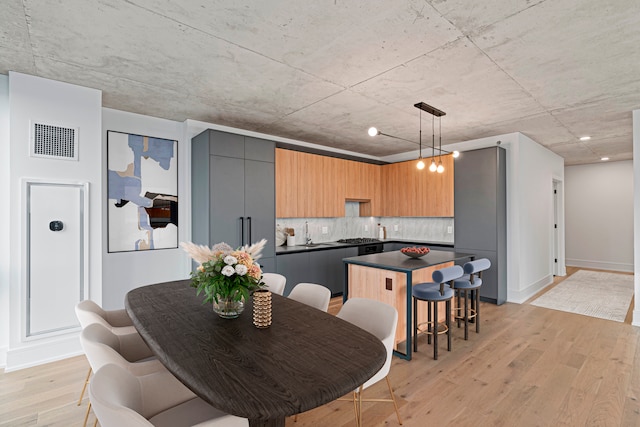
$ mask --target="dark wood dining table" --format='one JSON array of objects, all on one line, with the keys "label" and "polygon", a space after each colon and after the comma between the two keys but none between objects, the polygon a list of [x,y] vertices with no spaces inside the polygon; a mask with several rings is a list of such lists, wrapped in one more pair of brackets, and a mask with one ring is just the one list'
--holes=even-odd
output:
[{"label": "dark wood dining table", "polygon": [[248,418],[250,426],[285,426],[285,417],[306,411],[332,401],[354,390],[377,372],[386,361],[386,351],[380,340],[368,332],[336,317],[293,300],[272,294],[272,326],[260,330],[252,324],[252,302],[246,300],[244,312],[237,319],[223,319],[213,312],[211,304],[204,304],[188,280],[183,280],[140,287],[126,294],[125,306],[136,328],[158,358],[177,378],[201,398],[220,410],[241,417]]}]

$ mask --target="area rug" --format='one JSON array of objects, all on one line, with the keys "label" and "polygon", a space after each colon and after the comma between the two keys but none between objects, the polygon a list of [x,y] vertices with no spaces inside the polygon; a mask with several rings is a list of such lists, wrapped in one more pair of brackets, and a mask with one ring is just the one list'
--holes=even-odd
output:
[{"label": "area rug", "polygon": [[580,270],[531,302],[532,305],[562,311],[621,322],[625,320],[634,292],[634,276],[621,274]]}]

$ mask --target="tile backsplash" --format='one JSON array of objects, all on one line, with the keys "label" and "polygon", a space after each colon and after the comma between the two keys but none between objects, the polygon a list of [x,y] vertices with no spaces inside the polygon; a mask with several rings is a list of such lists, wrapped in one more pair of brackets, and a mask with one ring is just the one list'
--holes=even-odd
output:
[{"label": "tile backsplash", "polygon": [[319,243],[333,241],[344,238],[369,237],[378,237],[378,222],[387,229],[387,239],[412,239],[443,243],[454,243],[453,229],[454,225],[454,218],[411,217],[360,217],[358,203],[346,203],[345,217],[327,218],[277,218],[276,223],[282,228],[294,228],[296,245],[305,243],[305,223],[308,223],[310,237],[314,243]]}]

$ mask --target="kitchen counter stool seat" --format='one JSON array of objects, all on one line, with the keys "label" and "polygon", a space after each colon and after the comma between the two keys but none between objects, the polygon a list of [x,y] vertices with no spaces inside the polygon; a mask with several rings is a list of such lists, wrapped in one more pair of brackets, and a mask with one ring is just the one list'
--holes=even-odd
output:
[{"label": "kitchen counter stool seat", "polygon": [[454,317],[457,321],[459,327],[461,321],[464,321],[464,339],[468,341],[468,327],[469,321],[475,322],[476,328],[476,333],[479,333],[480,327],[479,315],[480,311],[480,288],[482,285],[482,272],[490,268],[491,264],[488,259],[485,258],[465,263],[463,267],[465,275],[452,283],[456,298],[456,307],[453,311]]},{"label": "kitchen counter stool seat", "polygon": [[[434,359],[438,359],[438,335],[447,333],[447,350],[451,352],[451,303],[454,293],[452,287],[445,284],[448,282],[453,283],[453,280],[457,279],[463,275],[463,269],[459,266],[453,266],[434,271],[432,275],[433,282],[424,283],[413,285],[412,289],[413,307],[413,333],[414,337],[413,344],[413,351],[417,353],[417,339],[420,326],[427,325],[426,332],[429,345],[433,336],[434,355]],[[426,301],[428,305],[427,312],[427,321],[418,325],[418,301]],[[440,325],[438,319],[438,304],[444,300],[446,309],[445,325]]]}]

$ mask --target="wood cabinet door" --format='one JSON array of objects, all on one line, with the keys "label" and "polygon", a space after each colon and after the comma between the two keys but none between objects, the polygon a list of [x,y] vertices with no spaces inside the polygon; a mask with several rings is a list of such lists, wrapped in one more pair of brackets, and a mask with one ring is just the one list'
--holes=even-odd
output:
[{"label": "wood cabinet door", "polygon": [[[384,216],[419,217],[448,217],[453,216],[453,178],[454,164],[452,156],[448,155],[441,158],[445,171],[441,174],[429,171],[427,167],[421,171],[417,169],[415,160],[391,164],[382,166],[381,172],[382,206],[380,210]],[[432,162],[430,158],[423,159],[428,166]],[[436,163],[440,160],[436,156]]]},{"label": "wood cabinet door", "polygon": [[343,217],[345,214],[345,197],[346,177],[345,178],[346,167],[345,160],[331,157],[323,156],[322,159],[323,192],[322,199],[322,217]]},{"label": "wood cabinet door", "polygon": [[297,207],[297,199],[298,183],[297,176],[298,172],[297,159],[297,152],[295,151],[277,148],[275,156],[275,171],[276,193],[276,216],[279,218],[289,218],[298,216]]},{"label": "wood cabinet door", "polygon": [[322,217],[323,213],[323,196],[324,180],[322,156],[306,153],[299,152],[297,156],[297,166],[298,170],[297,183],[297,217]]}]

